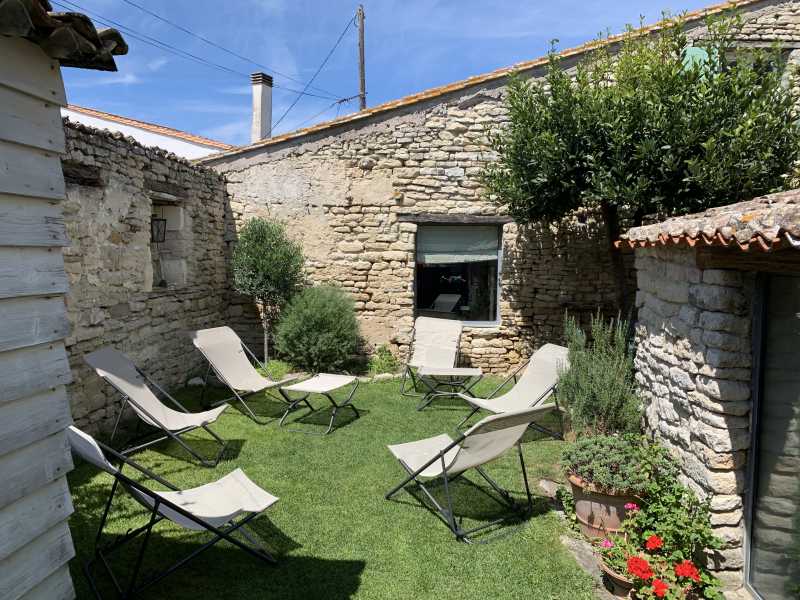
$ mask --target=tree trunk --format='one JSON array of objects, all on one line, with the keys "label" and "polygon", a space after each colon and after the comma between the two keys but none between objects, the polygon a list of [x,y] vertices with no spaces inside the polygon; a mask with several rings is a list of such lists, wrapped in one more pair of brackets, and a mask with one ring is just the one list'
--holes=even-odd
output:
[{"label": "tree trunk", "polygon": [[614,243],[619,237],[620,232],[618,211],[617,207],[602,201],[601,206],[602,216],[605,224],[608,241],[608,250],[616,284],[616,301],[618,310],[622,312],[627,312],[626,291],[626,275],[624,263],[621,252],[615,248]]},{"label": "tree trunk", "polygon": [[263,361],[265,366],[269,359],[269,335],[270,331],[269,322],[266,312],[266,309],[262,314],[263,340]]}]

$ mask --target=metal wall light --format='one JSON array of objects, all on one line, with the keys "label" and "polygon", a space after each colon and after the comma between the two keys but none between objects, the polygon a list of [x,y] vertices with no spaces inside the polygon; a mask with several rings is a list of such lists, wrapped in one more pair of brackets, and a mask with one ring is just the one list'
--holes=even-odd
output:
[{"label": "metal wall light", "polygon": [[163,243],[165,240],[167,220],[163,218],[158,218],[154,216],[151,219],[151,242],[156,243]]}]

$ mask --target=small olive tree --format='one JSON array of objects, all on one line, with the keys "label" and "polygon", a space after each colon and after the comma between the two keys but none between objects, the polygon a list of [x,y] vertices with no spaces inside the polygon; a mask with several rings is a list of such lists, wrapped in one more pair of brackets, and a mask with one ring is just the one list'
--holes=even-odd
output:
[{"label": "small olive tree", "polygon": [[231,263],[232,267],[234,287],[239,293],[251,296],[257,300],[261,306],[264,337],[264,361],[269,359],[269,338],[273,324],[280,310],[302,286],[304,281],[304,258],[302,247],[287,236],[285,228],[281,223],[260,218],[255,218],[246,222],[239,233],[239,239],[234,249]]},{"label": "small olive tree", "polygon": [[[614,54],[607,45],[589,54],[571,75],[553,52],[544,80],[511,79],[506,99],[510,124],[490,138],[499,159],[484,170],[483,180],[493,199],[521,223],[557,222],[580,207],[601,210],[610,242],[617,238],[621,223],[639,225],[645,215],[669,216],[704,210],[784,188],[800,153],[800,134],[795,122],[793,97],[782,82],[783,66],[779,50],[738,49],[734,42],[740,20],[729,16],[708,23],[708,36],[689,45],[682,19],[667,19],[658,33],[643,35],[631,30]],[[612,257],[621,283],[621,262]]]}]

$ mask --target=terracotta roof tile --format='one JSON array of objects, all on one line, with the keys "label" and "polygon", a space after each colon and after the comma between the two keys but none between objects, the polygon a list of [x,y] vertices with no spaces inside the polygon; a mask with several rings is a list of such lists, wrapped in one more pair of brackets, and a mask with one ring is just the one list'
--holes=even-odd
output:
[{"label": "terracotta roof tile", "polygon": [[222,142],[203,137],[171,128],[142,121],[76,105],[69,104],[66,108],[73,111],[97,118],[112,121],[121,124],[146,130],[154,133],[184,140],[190,142],[223,150],[231,149],[233,146]]},{"label": "terracotta roof tile", "polygon": [[[295,139],[341,125],[362,120],[375,115],[411,105],[456,91],[503,78],[514,72],[528,70],[548,64],[548,55],[522,62],[442,86],[433,88],[332,120],[270,138],[198,159],[197,162],[209,162],[233,155]],[[684,14],[686,21],[697,21],[733,8],[739,8],[758,3],[764,0],[732,0]],[[595,40],[561,51],[558,56],[565,58],[579,55],[600,47],[619,42],[630,34],[626,32],[600,40]],[[658,31],[664,27],[664,20],[633,30],[633,35],[640,36]]]},{"label": "terracotta roof tile", "polygon": [[800,190],[796,189],[764,196],[747,201],[710,209],[702,213],[670,218],[660,223],[633,228],[621,236],[615,244],[621,249],[677,245],[693,247],[699,245],[728,246],[746,251],[753,250],[767,252],[776,248],[789,247],[800,248]]}]

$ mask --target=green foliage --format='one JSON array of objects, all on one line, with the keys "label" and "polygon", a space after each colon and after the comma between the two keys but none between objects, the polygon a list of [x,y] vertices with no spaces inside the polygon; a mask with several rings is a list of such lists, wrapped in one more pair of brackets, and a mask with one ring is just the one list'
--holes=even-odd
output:
[{"label": "green foliage", "polygon": [[629,35],[613,57],[606,46],[594,52],[579,64],[574,79],[565,70],[553,51],[545,81],[525,81],[518,76],[509,83],[507,101],[510,125],[490,140],[500,159],[485,170],[483,180],[493,198],[521,222],[556,221],[580,207],[628,210],[637,221],[643,214],[684,214],[782,189],[800,153],[800,135],[792,114],[792,94],[781,85],[782,60],[777,50],[738,49],[733,44],[740,20],[728,17],[709,22],[709,38],[695,41],[706,60],[691,60],[687,53],[688,42],[681,19],[665,19],[665,27],[651,36]]},{"label": "green foliage", "polygon": [[580,328],[574,318],[569,315],[565,316],[565,334],[569,351],[570,368],[560,375],[558,387],[558,398],[568,411],[572,427],[578,431],[589,431],[597,433],[608,433],[621,432],[634,433],[639,430],[641,417],[641,403],[634,389],[634,377],[633,362],[628,352],[627,343],[628,323],[620,319],[606,321],[598,314],[592,317],[590,328],[592,342],[587,342],[587,336]]},{"label": "green foliage", "polygon": [[352,299],[340,289],[328,286],[319,286],[305,289],[294,297],[283,311],[276,333],[276,348],[291,364],[314,373],[341,370],[349,361],[357,349],[359,341],[359,332]]},{"label": "green foliage", "polygon": [[396,373],[399,367],[399,363],[397,359],[391,351],[386,345],[381,345],[376,350],[374,354],[369,358],[368,369],[369,374],[373,375],[385,373]]},{"label": "green foliage", "polygon": [[284,227],[281,223],[259,218],[255,218],[246,222],[239,233],[239,238],[233,252],[231,263],[234,287],[240,293],[254,297],[266,306],[281,308],[301,286],[303,282],[304,257],[301,246],[288,238]]},{"label": "green foliage", "polygon": [[652,450],[643,437],[634,435],[622,436],[593,436],[580,439],[565,450],[562,455],[562,464],[567,474],[576,476],[599,491],[636,495],[644,493],[648,488],[651,471],[646,462]]},{"label": "green foliage", "polygon": [[264,375],[274,381],[278,381],[282,379],[287,375],[293,371],[293,367],[288,363],[280,360],[272,359],[267,362],[266,369],[257,368],[257,370]]}]

